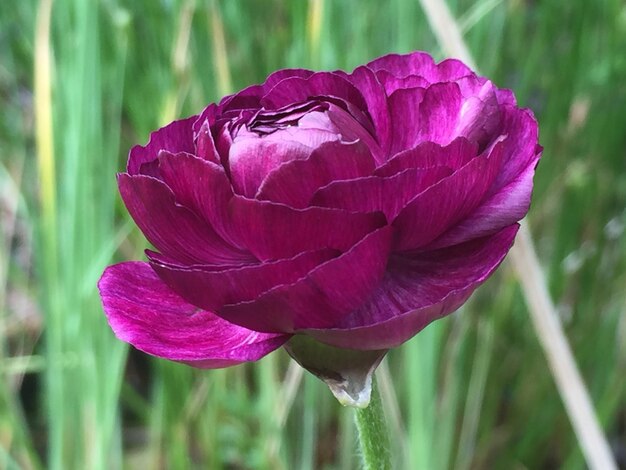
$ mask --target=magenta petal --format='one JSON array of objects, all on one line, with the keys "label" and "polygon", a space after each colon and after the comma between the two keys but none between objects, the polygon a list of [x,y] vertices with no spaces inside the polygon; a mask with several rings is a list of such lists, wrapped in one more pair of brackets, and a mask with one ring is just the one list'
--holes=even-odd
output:
[{"label": "magenta petal", "polygon": [[444,82],[447,81],[456,81],[464,77],[475,76],[474,72],[462,62],[456,59],[447,59],[437,64],[437,74],[436,81]]},{"label": "magenta petal", "polygon": [[465,242],[472,239],[490,235],[522,219],[528,211],[530,206],[533,184],[533,178],[536,166],[532,164],[515,179],[493,196],[487,198],[470,216],[454,226],[431,244],[426,249],[436,249]]},{"label": "magenta petal", "polygon": [[207,160],[218,165],[221,164],[221,160],[211,133],[209,121],[207,119],[201,126],[196,136],[196,148],[195,155],[204,160]]},{"label": "magenta petal", "polygon": [[329,327],[364,303],[382,279],[391,247],[392,231],[391,227],[387,226],[371,233],[344,254],[319,266],[302,278],[292,284],[279,286],[265,293],[253,301],[226,306],[216,312],[228,321],[260,331],[290,333],[300,329]]},{"label": "magenta petal", "polygon": [[303,209],[295,209],[285,205],[264,201],[253,200],[235,196],[231,201],[231,211],[233,218],[233,224],[246,247],[259,259],[263,261],[289,258],[303,252],[329,248],[344,251],[351,247],[369,233],[386,224],[385,216],[381,213],[353,213],[341,210],[315,207]]},{"label": "magenta petal", "polygon": [[350,141],[360,140],[368,147],[377,164],[384,162],[386,155],[383,153],[376,140],[366,129],[357,123],[351,114],[336,106],[331,106],[328,112],[328,116],[332,122],[337,128],[343,140]]},{"label": "magenta petal", "polygon": [[391,73],[384,70],[382,70],[376,73],[377,78],[384,88],[386,94],[389,96],[395,91],[399,89],[414,88],[427,88],[430,84],[430,82],[421,76],[417,75],[411,75],[403,77],[399,77]]},{"label": "magenta petal", "polygon": [[321,342],[337,347],[353,349],[372,350],[392,348],[398,346],[412,337],[434,320],[451,313],[462,305],[477,287],[487,279],[503,260],[511,246],[518,229],[516,224],[492,236],[472,241],[466,244],[421,254],[412,258],[392,258],[383,280],[368,302],[351,315],[342,319],[336,327],[324,329],[309,329],[300,332],[311,336]]},{"label": "magenta petal", "polygon": [[498,102],[496,92],[496,88],[490,81],[473,76],[463,78],[457,82],[463,95],[463,103],[461,107],[456,127],[455,134],[466,137],[470,140],[484,144],[495,135],[499,134],[498,129],[501,124],[501,106]]},{"label": "magenta petal", "polygon": [[517,101],[512,90],[508,89],[496,89],[496,94],[498,101],[499,105],[517,106]]},{"label": "magenta petal", "polygon": [[207,123],[209,127],[213,126],[215,123],[219,113],[218,107],[215,103],[211,103],[205,107],[199,115],[193,124],[192,128],[195,135],[199,133],[203,125]]},{"label": "magenta petal", "polygon": [[424,97],[425,89],[417,87],[397,90],[388,98],[388,103],[391,120],[390,155],[415,147],[419,142],[417,138],[419,133],[420,121],[420,106]]},{"label": "magenta petal", "polygon": [[410,168],[392,176],[388,177],[371,176],[349,180],[335,181],[317,191],[312,199],[311,204],[316,206],[337,208],[355,212],[373,212],[380,211],[384,213],[389,223],[393,221],[399,212],[417,195],[445,177],[449,176],[453,171],[447,167],[433,167],[429,168]]},{"label": "magenta petal", "polygon": [[166,150],[174,153],[181,152],[194,153],[194,139],[192,126],[197,117],[196,115],[186,119],[175,121],[168,125],[150,134],[150,140],[146,146],[135,145],[129,153],[127,165],[127,172],[131,175],[138,175],[142,165],[156,159],[160,150]]},{"label": "magenta petal", "polygon": [[377,75],[384,73],[400,78],[414,76],[418,76],[430,83],[445,82],[454,81],[466,76],[475,74],[468,67],[458,60],[452,59],[447,59],[436,65],[431,56],[426,53],[417,51],[405,55],[391,54],[377,59],[367,64],[367,67],[377,72]]},{"label": "magenta petal", "polygon": [[459,86],[453,82],[446,83],[438,83],[431,86],[425,91],[424,96],[419,108],[418,129],[416,136],[417,142],[424,141],[430,141],[444,145],[448,144],[456,135],[455,133],[462,110],[463,101]]},{"label": "magenta petal", "polygon": [[161,173],[164,181],[174,193],[177,202],[189,208],[202,217],[219,236],[233,246],[240,248],[241,244],[234,236],[228,212],[228,202],[233,196],[232,188],[223,168],[207,160],[203,160],[188,154],[173,155],[167,152],[161,152],[159,159]]},{"label": "magenta petal", "polygon": [[477,144],[469,141],[465,138],[459,137],[446,146],[442,146],[432,142],[423,142],[411,149],[398,153],[386,163],[377,169],[374,174],[378,176],[391,176],[407,169],[412,168],[426,168],[438,166],[447,166],[453,170],[457,170],[463,166],[476,156],[478,148]]},{"label": "magenta petal", "polygon": [[496,181],[494,185],[494,192],[506,185],[513,180],[530,165],[535,165],[539,158],[542,148],[537,145],[538,139],[538,125],[531,111],[527,109],[520,109],[509,106],[502,106],[502,125],[500,133],[507,136],[503,143],[503,164]]},{"label": "magenta petal", "polygon": [[157,254],[149,253],[152,267],[163,281],[186,301],[210,311],[216,311],[223,305],[253,300],[264,292],[281,284],[288,284],[297,280],[319,265],[337,256],[338,252],[327,249],[323,249],[313,252],[307,252],[292,258],[273,262],[247,266],[231,267],[226,266],[214,267],[209,266],[189,268],[173,266],[163,263],[164,259]]},{"label": "magenta petal", "polygon": [[388,151],[390,142],[391,124],[387,99],[384,88],[377,79],[375,74],[367,67],[361,66],[354,70],[348,79],[358,88],[365,100],[368,111],[375,128],[375,136],[381,149],[386,153]]},{"label": "magenta petal", "polygon": [[146,262],[125,262],[107,268],[98,284],[104,309],[111,327],[118,338],[149,354],[166,359],[185,363],[198,368],[221,368],[259,359],[281,346],[288,340],[290,336],[260,333],[231,324],[210,312],[198,308],[184,301],[161,281]]},{"label": "magenta petal", "polygon": [[434,240],[446,230],[469,215],[482,201],[496,178],[502,162],[502,142],[498,142],[488,154],[477,157],[447,178],[432,186],[417,196],[403,209],[394,222],[398,232],[398,237],[396,241],[396,250],[415,250],[420,248]]},{"label": "magenta petal", "polygon": [[263,84],[252,85],[233,95],[228,96],[222,99],[220,106],[222,112],[235,109],[254,108],[260,107],[260,100],[265,95],[275,86],[283,80],[294,77],[307,78],[311,76],[314,72],[306,69],[283,69],[272,73],[267,78]]},{"label": "magenta petal", "polygon": [[432,83],[438,77],[437,68],[432,57],[428,53],[417,51],[409,54],[402,55],[398,54],[391,54],[378,58],[373,61],[369,62],[366,66],[375,72],[382,71],[388,72],[397,77],[406,77],[412,75],[418,75],[423,77]]},{"label": "magenta petal", "polygon": [[338,141],[324,143],[314,150],[308,158],[301,160],[293,160],[278,167],[267,176],[260,187],[256,197],[260,200],[267,200],[288,205],[295,208],[306,208],[316,190],[332,181],[344,179],[349,179],[371,174],[375,167],[374,161],[367,147],[360,141],[349,143]]},{"label": "magenta petal", "polygon": [[299,160],[307,158],[311,153],[311,148],[300,143],[289,140],[282,141],[252,138],[237,139],[230,148],[229,157],[229,167],[233,186],[236,192],[247,197],[253,197],[256,193],[263,180],[270,172],[281,164],[293,160]]},{"label": "magenta petal", "polygon": [[278,83],[262,100],[262,104],[269,109],[274,109],[290,105],[297,102],[304,101],[314,98],[327,96],[339,98],[353,105],[355,105],[363,112],[367,112],[367,106],[362,95],[357,88],[339,74],[331,72],[317,72],[307,78],[295,77],[288,78]]},{"label": "magenta petal", "polygon": [[250,261],[249,255],[238,251],[221,239],[213,229],[186,207],[176,204],[174,194],[162,181],[142,175],[131,176],[127,174],[118,174],[118,183],[121,195],[130,214],[146,237],[157,249],[165,254],[188,264],[199,264],[233,263]]}]

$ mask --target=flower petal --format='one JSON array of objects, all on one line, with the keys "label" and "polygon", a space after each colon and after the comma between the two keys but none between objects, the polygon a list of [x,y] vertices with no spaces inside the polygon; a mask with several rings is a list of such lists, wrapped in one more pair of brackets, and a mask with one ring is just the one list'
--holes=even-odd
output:
[{"label": "flower petal", "polygon": [[457,81],[464,77],[475,76],[475,73],[460,60],[449,58],[451,59],[446,59],[437,64],[437,74],[436,81],[440,82],[451,81]]},{"label": "flower petal", "polygon": [[356,105],[362,112],[367,112],[367,106],[363,97],[357,88],[339,74],[331,72],[317,72],[307,78],[295,77],[284,79],[271,89],[263,98],[261,103],[265,107],[271,109],[275,109],[290,105],[294,103],[307,100],[326,96],[339,98],[353,105]]},{"label": "flower petal", "polygon": [[297,332],[309,335],[321,342],[337,347],[362,350],[376,350],[396,347],[408,340],[433,321],[451,313],[462,305],[477,287],[487,279],[503,260],[512,244],[519,227],[515,224],[492,236],[475,240],[465,244],[436,251],[421,254],[412,258],[392,257],[384,278],[376,291],[371,295],[370,300],[351,315],[343,318],[335,327],[323,329],[309,329]]},{"label": "flower petal", "polygon": [[376,59],[368,64],[367,67],[377,72],[377,75],[385,72],[399,78],[403,78],[413,76],[417,76],[421,77],[430,83],[454,81],[466,76],[475,74],[468,67],[458,60],[454,59],[447,59],[437,64],[429,54],[418,51],[403,55],[392,54]]},{"label": "flower petal", "polygon": [[378,176],[391,176],[407,169],[412,168],[426,168],[438,166],[446,166],[454,170],[461,168],[473,158],[477,156],[478,145],[469,141],[463,137],[459,137],[446,146],[442,146],[432,142],[422,142],[412,149],[406,150],[397,154],[386,163],[377,169],[374,174]]},{"label": "flower petal", "polygon": [[222,167],[203,159],[184,153],[174,155],[168,152],[161,152],[159,156],[160,170],[164,181],[173,192],[178,203],[193,210],[197,214],[201,216],[221,238],[240,251],[241,243],[236,238],[233,232],[228,211],[228,202],[234,195],[228,179]]},{"label": "flower petal", "polygon": [[377,78],[384,88],[386,95],[389,96],[395,91],[399,89],[414,88],[427,88],[430,84],[430,82],[421,76],[417,75],[411,75],[403,77],[399,77],[391,73],[384,70],[382,70],[375,73]]},{"label": "flower petal", "polygon": [[351,142],[334,141],[324,143],[314,150],[308,158],[300,160],[293,160],[281,165],[269,173],[261,185],[255,199],[271,201],[288,205],[295,208],[305,208],[309,203],[315,191],[321,187],[335,180],[348,179],[371,174],[375,167],[374,161],[367,147],[361,141]]},{"label": "flower petal", "polygon": [[[229,151],[229,167],[233,186],[236,192],[247,197],[254,197],[262,182],[269,173],[283,163],[295,160],[301,160],[310,156],[312,148],[292,140],[280,140],[257,138],[244,138],[235,140]],[[325,131],[321,131],[330,138],[335,137]]]},{"label": "flower petal", "polygon": [[368,147],[372,155],[378,164],[384,162],[386,158],[374,137],[362,126],[354,119],[352,115],[341,108],[337,106],[331,106],[328,112],[328,116],[333,123],[337,128],[343,140],[350,141],[360,140]]},{"label": "flower petal", "polygon": [[490,235],[522,219],[527,213],[530,206],[533,184],[533,178],[535,171],[535,165],[531,164],[518,177],[494,195],[488,198],[468,217],[455,225],[424,249],[430,250],[459,244],[473,239]]},{"label": "flower petal", "polygon": [[388,103],[391,120],[390,155],[415,147],[419,143],[417,136],[419,132],[420,120],[420,106],[424,98],[425,92],[424,88],[414,88],[400,89],[394,92],[388,99]]},{"label": "flower petal", "polygon": [[463,101],[454,133],[455,135],[464,136],[470,140],[477,142],[483,146],[487,144],[494,136],[499,134],[498,129],[501,124],[501,106],[498,102],[495,86],[490,81],[474,76],[470,76],[462,79],[457,82],[463,96]]},{"label": "flower petal", "polygon": [[400,211],[417,195],[445,177],[449,176],[453,172],[450,168],[442,166],[427,168],[410,168],[389,177],[372,176],[340,181],[335,181],[317,191],[311,201],[314,206],[338,208],[354,212],[373,212],[380,211],[384,213],[388,222],[392,222]]},{"label": "flower petal", "polygon": [[283,69],[272,73],[267,78],[263,84],[252,85],[233,95],[228,96],[222,99],[220,103],[220,109],[224,112],[229,110],[251,108],[261,108],[260,100],[265,95],[275,86],[283,80],[294,77],[305,78],[309,78],[314,72],[306,69]]},{"label": "flower petal", "polygon": [[165,254],[188,264],[242,263],[250,261],[250,255],[237,250],[228,244],[205,222],[184,206],[176,204],[174,195],[169,187],[161,181],[154,178],[141,175],[131,176],[124,173],[118,175],[118,185],[123,200],[130,214],[146,237],[157,249]]},{"label": "flower petal", "polygon": [[264,201],[253,200],[236,196],[231,200],[230,208],[233,219],[233,225],[244,244],[258,259],[265,261],[289,258],[303,252],[327,248],[335,249],[343,252],[351,247],[369,233],[387,224],[383,213],[353,213],[337,209],[313,207],[302,209],[295,209],[285,205]]},{"label": "flower petal", "polygon": [[419,249],[434,240],[446,230],[466,217],[479,206],[495,180],[501,167],[503,142],[499,141],[487,154],[475,158],[460,169],[418,195],[403,209],[394,222],[394,226],[398,229],[398,236],[395,249],[399,251]]},{"label": "flower petal", "polygon": [[149,143],[145,146],[136,145],[130,150],[127,165],[127,172],[131,175],[136,175],[141,174],[141,169],[142,165],[157,159],[160,150],[166,150],[174,153],[181,152],[194,153],[194,139],[192,126],[197,117],[196,115],[186,119],[175,121],[168,125],[150,134]]},{"label": "flower petal", "polygon": [[[205,120],[196,135],[196,146],[195,155],[204,160],[206,160],[219,165],[221,164],[221,160],[217,150],[215,142],[211,133],[209,120]],[[175,153],[174,151],[169,153]]]},{"label": "flower petal", "polygon": [[425,91],[423,100],[420,104],[417,131],[414,135],[416,139],[415,143],[423,141],[430,141],[444,145],[448,144],[456,136],[455,132],[461,113],[463,101],[459,86],[453,82],[447,83],[438,83],[431,86]]},{"label": "flower petal", "polygon": [[542,149],[538,144],[538,124],[530,110],[516,108],[508,105],[502,107],[502,125],[500,133],[508,137],[503,142],[503,165],[495,183],[492,193],[507,185],[530,165],[536,165]]},{"label": "flower petal", "polygon": [[212,311],[216,311],[224,305],[253,300],[263,293],[279,285],[291,283],[304,276],[317,266],[337,256],[337,250],[323,249],[317,251],[303,253],[293,258],[272,262],[253,265],[232,267],[224,266],[199,266],[191,268],[170,265],[168,260],[155,253],[148,252],[152,267],[162,280],[172,289],[183,298],[194,305]]},{"label": "flower petal", "polygon": [[389,54],[369,62],[366,66],[375,72],[384,71],[389,73],[397,77],[406,77],[412,75],[418,75],[423,77],[431,83],[438,77],[436,64],[431,56],[424,52],[417,51],[409,54],[402,55],[398,54]]},{"label": "flower petal", "polygon": [[362,66],[355,69],[347,78],[361,93],[366,103],[368,112],[375,129],[374,135],[384,155],[388,153],[390,142],[390,131],[391,120],[387,103],[387,98],[384,88],[378,80],[375,74],[368,67]]},{"label": "flower petal", "polygon": [[210,312],[202,310],[186,302],[165,285],[146,262],[125,262],[107,268],[98,284],[103,305],[110,325],[118,338],[149,354],[166,359],[182,362],[201,368],[220,368],[257,360],[281,346],[288,340],[290,336],[260,333],[231,324]]},{"label": "flower petal", "polygon": [[391,246],[392,230],[388,225],[369,234],[345,253],[319,266],[302,278],[291,284],[279,286],[266,292],[254,300],[226,306],[215,312],[229,321],[258,331],[290,333],[298,329],[327,327],[337,323],[338,319],[360,307],[369,297],[383,277]]}]

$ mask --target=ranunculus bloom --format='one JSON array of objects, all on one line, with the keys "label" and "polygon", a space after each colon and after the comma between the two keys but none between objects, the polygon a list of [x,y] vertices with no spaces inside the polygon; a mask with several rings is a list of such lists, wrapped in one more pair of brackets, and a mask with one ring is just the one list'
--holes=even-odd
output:
[{"label": "ranunculus bloom", "polygon": [[108,267],[99,283],[105,313],[117,337],[150,354],[198,367],[215,368],[256,360],[287,343],[287,349],[301,364],[334,384],[350,381],[351,367],[372,371],[386,351],[408,340],[431,322],[456,310],[502,261],[513,242],[520,220],[529,209],[534,171],[540,155],[537,124],[531,112],[517,107],[512,92],[499,89],[455,59],[436,64],[428,54],[418,52],[407,55],[388,55],[350,72],[275,71],[262,85],[254,85],[205,108],[199,115],[172,123],[152,134],[148,144],[131,149],[126,172],[118,175],[120,193],[131,216],[157,251],[147,250],[148,262],[131,261]]}]

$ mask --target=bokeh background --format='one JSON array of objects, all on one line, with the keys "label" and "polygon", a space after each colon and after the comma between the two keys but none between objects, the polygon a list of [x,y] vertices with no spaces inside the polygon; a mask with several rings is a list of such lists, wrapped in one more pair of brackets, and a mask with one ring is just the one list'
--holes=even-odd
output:
[{"label": "bokeh background", "polygon": [[[295,368],[282,350],[257,363],[226,370],[201,371],[144,356],[116,340],[105,322],[95,285],[106,264],[141,257],[146,243],[124,210],[116,189],[115,172],[122,171],[129,146],[146,142],[150,131],[174,119],[197,113],[206,103],[258,81],[277,68],[349,69],[383,54],[421,49],[444,58],[417,0],[341,0],[0,0],[0,469],[106,469],[353,469],[359,467],[351,410],[340,407],[322,383]],[[622,0],[448,0],[480,69],[499,86],[514,89],[521,105],[532,108],[539,119],[544,155],[536,176],[536,189],[529,222],[558,312],[616,458],[626,469],[626,4]],[[507,262],[460,312],[434,324],[389,355],[380,380],[394,446],[395,469],[585,469],[581,452],[531,322],[514,272]]]}]

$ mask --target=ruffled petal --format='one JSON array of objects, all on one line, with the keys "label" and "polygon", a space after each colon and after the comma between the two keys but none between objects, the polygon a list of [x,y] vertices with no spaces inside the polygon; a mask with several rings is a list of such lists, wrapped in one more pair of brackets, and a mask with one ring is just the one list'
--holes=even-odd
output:
[{"label": "ruffled petal", "polygon": [[319,266],[293,284],[279,286],[266,292],[256,299],[249,302],[223,306],[217,313],[229,321],[258,331],[290,333],[298,329],[311,328],[323,328],[335,324],[338,320],[361,306],[370,296],[383,277],[391,247],[392,227],[386,226],[370,234],[342,255]]},{"label": "ruffled petal", "polygon": [[267,78],[263,84],[252,85],[235,94],[223,98],[220,103],[220,108],[223,112],[236,109],[257,108],[261,107],[260,99],[265,95],[275,86],[282,81],[289,78],[296,77],[305,79],[311,76],[315,72],[305,69],[283,69],[272,73]]},{"label": "ruffled petal", "polygon": [[[249,197],[254,197],[265,177],[280,164],[294,160],[301,160],[306,158],[311,154],[312,148],[291,140],[273,140],[258,138],[237,139],[230,148],[229,155],[229,169],[234,190],[239,194]],[[323,134],[329,134],[325,130]]]},{"label": "ruffled petal", "polygon": [[234,228],[245,245],[258,259],[265,261],[289,258],[303,252],[329,248],[338,250],[342,252],[347,250],[369,233],[385,225],[386,221],[383,213],[353,213],[341,210],[315,207],[296,209],[285,205],[264,201],[253,200],[235,196],[231,201],[230,206]]},{"label": "ruffled petal", "polygon": [[423,99],[419,107],[419,112],[415,136],[415,140],[410,147],[421,141],[430,141],[444,145],[448,144],[456,135],[455,133],[461,113],[463,103],[463,99],[458,85],[452,81],[447,83],[438,83],[431,86],[425,91]]},{"label": "ruffled petal", "polygon": [[111,327],[118,338],[149,354],[166,359],[181,362],[200,368],[221,368],[259,359],[281,346],[289,339],[289,335],[267,334],[249,330],[227,322],[209,311],[202,310],[186,302],[165,285],[146,262],[125,262],[107,268],[99,282],[98,286],[105,312]]},{"label": "ruffled petal", "polygon": [[463,101],[454,133],[456,135],[463,136],[472,141],[478,142],[482,146],[486,145],[493,136],[499,134],[498,130],[501,124],[501,106],[498,102],[496,91],[496,87],[489,81],[475,76],[470,76],[457,81],[463,97]]},{"label": "ruffled petal", "polygon": [[438,77],[437,67],[432,57],[428,53],[417,51],[405,55],[397,54],[390,54],[376,59],[368,63],[366,66],[375,72],[382,71],[387,72],[397,77],[405,77],[413,75],[417,75],[423,77],[431,83]]},{"label": "ruffled petal", "polygon": [[522,219],[528,212],[530,205],[533,186],[533,180],[536,164],[531,164],[515,179],[493,196],[489,197],[468,217],[457,224],[425,248],[426,250],[437,249],[462,243],[473,239],[490,235]]},{"label": "ruffled petal", "polygon": [[417,88],[398,89],[389,97],[389,106],[393,121],[394,130],[391,149],[393,153],[412,148],[424,141],[430,141],[438,144],[445,145],[460,136],[476,142],[483,148],[487,146],[492,136],[502,134],[498,130],[501,126],[501,107],[498,103],[495,88],[491,83],[472,76],[464,78],[458,82],[449,82],[437,83],[424,90]]},{"label": "ruffled petal", "polygon": [[418,75],[411,75],[402,77],[398,77],[392,73],[383,70],[376,72],[376,76],[379,82],[383,85],[386,95],[389,96],[398,89],[415,88],[427,88],[431,83],[423,77]]},{"label": "ruffled petal", "polygon": [[446,82],[447,81],[456,81],[464,77],[475,76],[475,73],[467,66],[459,60],[450,58],[451,59],[446,59],[437,64],[437,72],[436,81]]},{"label": "ruffled petal", "polygon": [[468,67],[458,60],[454,59],[447,59],[437,64],[429,54],[418,51],[403,55],[395,54],[390,54],[377,59],[367,64],[367,67],[379,73],[385,72],[396,77],[401,78],[412,76],[417,76],[421,77],[430,83],[454,81],[466,76],[475,74]]},{"label": "ruffled petal", "polygon": [[482,155],[472,160],[460,169],[418,195],[402,210],[394,222],[394,226],[399,230],[395,248],[398,251],[419,249],[431,242],[453,225],[462,220],[478,207],[493,184],[501,167],[503,142],[498,142],[486,155]]},{"label": "ruffled petal", "polygon": [[281,165],[271,172],[262,183],[255,197],[260,200],[266,200],[288,205],[295,208],[303,208],[307,207],[315,191],[321,187],[335,180],[350,179],[371,174],[374,170],[375,164],[368,147],[359,141],[349,143],[338,141],[324,143],[312,152],[308,158],[300,160],[293,160]]},{"label": "ruffled petal", "polygon": [[384,154],[388,153],[390,143],[391,123],[385,90],[373,72],[364,65],[355,69],[348,77],[348,78],[361,93],[366,103],[368,112],[375,129],[375,137]]},{"label": "ruffled petal", "polygon": [[161,152],[159,159],[160,170],[164,181],[173,192],[178,203],[193,210],[195,214],[200,215],[221,238],[240,251],[242,246],[240,241],[236,239],[232,229],[228,208],[228,203],[233,196],[233,192],[228,179],[222,167],[209,161],[185,153],[173,155],[167,152]]},{"label": "ruffled petal", "polygon": [[335,181],[317,191],[311,201],[312,205],[316,206],[337,208],[355,212],[373,212],[382,211],[390,224],[397,215],[413,198],[426,189],[451,174],[452,170],[447,167],[432,167],[430,168],[410,168],[389,177],[370,176],[349,180]]},{"label": "ruffled petal", "polygon": [[425,88],[414,88],[400,89],[394,92],[388,99],[388,103],[391,120],[390,155],[394,155],[399,152],[415,147],[419,142],[417,138],[419,133],[420,119],[420,107],[424,98]]},{"label": "ruffled petal", "polygon": [[412,149],[406,150],[397,154],[386,163],[377,169],[374,174],[378,176],[391,176],[407,169],[412,168],[427,168],[437,166],[447,166],[453,170],[457,170],[466,164],[473,158],[477,156],[478,144],[469,141],[465,138],[459,137],[446,146],[442,146],[432,142],[422,142]]},{"label": "ruffled petal", "polygon": [[331,106],[328,112],[328,116],[338,130],[341,136],[343,141],[351,141],[360,140],[368,147],[377,164],[383,163],[386,159],[386,155],[383,153],[376,140],[369,132],[354,119],[352,115],[337,106]]},{"label": "ruffled petal", "polygon": [[[218,165],[221,165],[221,160],[217,150],[215,142],[211,133],[209,120],[205,120],[196,134],[196,146],[195,155],[204,160],[206,160]],[[169,153],[175,153],[174,151]]]},{"label": "ruffled petal", "polygon": [[168,125],[150,134],[149,143],[145,146],[136,145],[130,150],[127,165],[127,172],[131,175],[135,175],[142,174],[141,166],[157,159],[160,150],[166,150],[174,153],[181,152],[194,153],[194,145],[193,124],[197,118],[197,115],[186,119],[175,121]]},{"label": "ruffled petal", "polygon": [[254,299],[263,293],[278,285],[291,283],[304,276],[310,271],[322,263],[335,257],[339,254],[336,250],[323,249],[313,252],[307,252],[292,258],[278,261],[247,266],[230,267],[226,266],[207,266],[185,267],[171,265],[167,259],[155,253],[148,252],[152,267],[159,276],[167,285],[188,302],[210,311],[218,311],[223,305],[249,301]]},{"label": "ruffled petal", "polygon": [[376,350],[396,347],[408,340],[433,321],[451,313],[462,305],[477,287],[487,279],[503,260],[512,244],[519,227],[515,224],[492,236],[475,240],[465,244],[436,251],[421,254],[412,258],[392,257],[383,280],[368,302],[352,314],[344,318],[332,328],[320,329],[309,329],[297,332],[312,336],[319,341],[336,347],[365,350]]},{"label": "ruffled petal", "polygon": [[517,101],[512,90],[508,89],[496,89],[496,94],[498,101],[499,105],[517,106]]},{"label": "ruffled petal", "polygon": [[542,148],[537,145],[538,139],[538,125],[531,111],[527,109],[521,109],[510,106],[502,106],[502,122],[500,134],[508,136],[503,143],[503,165],[494,185],[492,194],[508,184],[530,165],[536,165],[541,153]]},{"label": "ruffled petal", "polygon": [[357,88],[339,74],[331,72],[317,72],[307,78],[295,77],[288,78],[281,81],[268,92],[263,98],[261,102],[263,106],[269,109],[275,109],[290,105],[294,103],[327,96],[339,98],[351,104],[356,106],[363,112],[367,112],[367,106],[363,97]]},{"label": "ruffled petal", "polygon": [[210,226],[187,208],[176,203],[174,195],[169,187],[160,180],[141,175],[132,176],[125,174],[118,174],[118,185],[123,200],[131,216],[149,241],[161,252],[185,263],[192,264],[244,263],[250,261],[250,255],[235,249],[224,241]]}]

